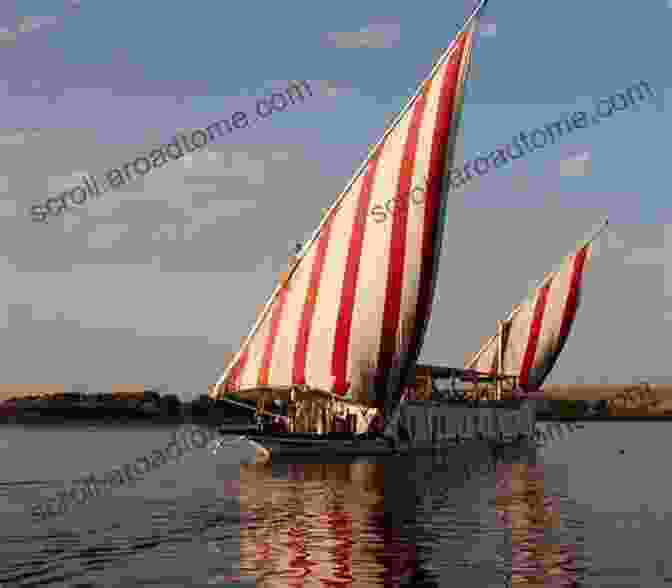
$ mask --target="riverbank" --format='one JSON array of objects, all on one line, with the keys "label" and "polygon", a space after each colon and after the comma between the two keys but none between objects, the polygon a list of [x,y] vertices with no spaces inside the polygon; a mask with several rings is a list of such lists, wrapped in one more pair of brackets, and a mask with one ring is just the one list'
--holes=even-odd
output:
[{"label": "riverbank", "polygon": [[189,402],[183,402],[174,394],[162,396],[152,391],[136,393],[92,394],[65,393],[46,395],[33,395],[21,398],[12,398],[0,404],[0,424],[37,425],[58,425],[69,424],[76,425],[107,424],[120,425],[179,425],[189,423],[214,426],[229,421],[242,425],[252,422],[255,407],[223,402],[213,402],[204,394]]},{"label": "riverbank", "polygon": [[216,427],[221,425],[239,428],[252,425],[252,418],[240,415],[224,416],[219,414],[209,415],[167,415],[119,414],[90,415],[82,414],[55,414],[31,412],[18,412],[12,415],[0,415],[0,426],[5,425],[35,426],[37,427],[48,426],[89,427],[93,426],[128,427],[148,428],[146,426],[177,426],[191,424]]},{"label": "riverbank", "polygon": [[606,416],[596,415],[561,416],[545,415],[538,414],[536,418],[536,422],[580,422],[584,421],[601,422],[645,422],[672,421],[672,415],[658,414],[652,414],[644,415],[640,414],[628,415],[610,415]]}]

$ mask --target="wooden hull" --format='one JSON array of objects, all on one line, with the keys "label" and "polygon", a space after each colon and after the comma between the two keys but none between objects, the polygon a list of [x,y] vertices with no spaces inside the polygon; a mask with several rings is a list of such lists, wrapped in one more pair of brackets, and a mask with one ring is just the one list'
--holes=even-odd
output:
[{"label": "wooden hull", "polygon": [[323,435],[311,433],[273,433],[269,432],[259,433],[248,428],[237,430],[228,428],[219,430],[224,435],[242,435],[269,450],[275,456],[280,454],[302,456],[341,455],[345,456],[364,455],[391,455],[395,453],[395,449],[390,442],[381,438],[371,439],[358,438],[354,435],[345,433],[334,433]]},{"label": "wooden hull", "polygon": [[294,434],[248,434],[247,437],[271,451],[272,458],[280,455],[299,456],[346,456],[369,455],[392,455],[396,453],[394,447],[384,439],[359,439],[352,436],[345,438],[338,438],[323,436],[298,436]]},{"label": "wooden hull", "polygon": [[417,445],[407,442],[400,442],[395,446],[383,440],[331,440],[318,439],[314,440],[300,439],[275,435],[253,434],[246,437],[270,451],[272,460],[299,457],[313,457],[321,459],[350,458],[361,456],[387,456],[413,454],[426,454],[454,450],[459,447],[474,444],[488,443],[491,447],[514,445],[520,438],[503,441],[473,439],[438,443],[432,446],[422,445]]},{"label": "wooden hull", "polygon": [[[402,410],[400,422],[403,431],[394,442],[381,437],[365,438],[345,433],[332,433],[323,435],[312,433],[259,433],[246,429],[238,432],[271,452],[272,457],[283,456],[342,456],[393,455],[401,453],[430,452],[452,447],[470,441],[485,441],[495,445],[512,444],[522,439],[534,439],[534,410],[531,403],[523,403],[517,408],[485,407],[474,407],[436,402],[409,402]],[[225,434],[235,434],[228,429]]]}]

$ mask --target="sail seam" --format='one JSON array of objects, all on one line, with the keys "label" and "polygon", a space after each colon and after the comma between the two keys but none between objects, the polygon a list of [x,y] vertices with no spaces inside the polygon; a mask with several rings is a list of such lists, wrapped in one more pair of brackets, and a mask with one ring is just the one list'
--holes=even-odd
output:
[{"label": "sail seam", "polygon": [[519,384],[523,388],[527,387],[530,371],[533,365],[536,354],[541,328],[548,302],[552,281],[549,281],[545,286],[538,291],[536,300],[527,343],[522,361],[519,368],[520,377]]},{"label": "sail seam", "polygon": [[328,248],[333,220],[333,215],[325,225],[325,228],[317,245],[317,250],[314,258],[301,316],[294,353],[293,364],[292,381],[297,384],[305,384],[305,377],[306,361],[317,300]]},{"label": "sail seam", "polygon": [[[387,389],[390,374],[392,359],[398,339],[396,335],[400,328],[401,300],[403,287],[404,267],[408,226],[408,217],[409,199],[401,199],[399,206],[394,208],[390,240],[390,250],[381,335],[377,384],[375,388],[377,396]],[[397,194],[409,192],[416,166],[416,159],[420,130],[427,107],[427,98],[432,85],[431,80],[425,86],[419,98],[415,103],[402,156],[397,184]],[[399,354],[404,354],[405,350],[399,348]],[[401,361],[407,358],[400,356]],[[404,367],[399,365],[397,369]]]},{"label": "sail seam", "polygon": [[350,346],[352,321],[357,293],[357,285],[366,230],[368,225],[366,218],[377,170],[384,144],[383,142],[375,156],[371,161],[357,198],[357,207],[353,221],[353,225],[348,250],[339,305],[339,318],[337,322],[335,338],[332,354],[332,373],[334,377],[334,390],[338,395],[345,394],[347,386],[347,371]]}]

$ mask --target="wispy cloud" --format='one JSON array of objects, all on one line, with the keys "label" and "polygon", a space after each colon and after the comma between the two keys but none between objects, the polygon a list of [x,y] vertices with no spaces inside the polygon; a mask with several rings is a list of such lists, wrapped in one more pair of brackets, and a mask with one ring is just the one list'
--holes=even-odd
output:
[{"label": "wispy cloud", "polygon": [[128,232],[129,228],[127,224],[116,224],[112,223],[104,224],[102,223],[97,225],[94,231],[89,232],[88,239],[88,247],[91,249],[111,249],[115,242],[119,241],[122,235]]},{"label": "wispy cloud", "polygon": [[[7,47],[14,46],[19,36],[34,32],[48,26],[58,24],[61,20],[59,17],[51,15],[39,16],[33,16],[26,15],[18,17],[14,31],[6,27],[0,27],[0,47],[4,46]],[[72,7],[78,8],[79,4],[71,3]]]},{"label": "wispy cloud", "polygon": [[79,225],[81,222],[81,217],[77,215],[72,214],[68,215],[65,215],[64,220],[64,232],[72,233],[75,226]]},{"label": "wispy cloud", "polygon": [[565,159],[560,162],[560,175],[567,177],[580,177],[589,175],[591,171],[591,158],[590,153],[584,152]]},{"label": "wispy cloud", "polygon": [[339,48],[390,48],[396,45],[400,39],[400,24],[374,24],[363,28],[355,32],[336,32],[328,33],[327,38],[334,45]]},{"label": "wispy cloud", "polygon": [[512,188],[517,192],[526,193],[529,189],[529,177],[522,175],[517,175],[512,178]]},{"label": "wispy cloud", "polygon": [[60,21],[56,16],[24,16],[19,19],[17,27],[17,33],[26,33],[35,31],[45,26],[56,24]]},{"label": "wispy cloud", "polygon": [[335,97],[348,92],[352,91],[352,87],[347,84],[343,82],[332,80],[320,80],[319,86],[322,92],[328,96]]},{"label": "wispy cloud", "polygon": [[481,21],[479,27],[479,32],[482,36],[491,37],[496,36],[496,23],[492,21]]},{"label": "wispy cloud", "polygon": [[[17,202],[12,199],[2,199],[0,202],[0,217],[17,217]],[[1,185],[1,178],[0,183]]]},{"label": "wispy cloud", "polygon": [[72,188],[77,185],[81,184],[84,177],[90,175],[84,171],[73,171],[70,175],[60,176],[62,175],[49,176],[47,180],[47,189],[50,196],[55,195],[59,193]]},{"label": "wispy cloud", "polygon": [[624,263],[628,265],[650,265],[659,266],[664,265],[668,255],[664,248],[637,248],[632,250],[630,255],[624,259]]},{"label": "wispy cloud", "polygon": [[12,31],[5,27],[0,27],[0,46],[12,46],[15,42],[17,37],[16,32]]},{"label": "wispy cloud", "polygon": [[612,230],[607,233],[606,238],[607,247],[612,250],[620,250],[625,248],[625,242],[617,237]]},{"label": "wispy cloud", "polygon": [[168,240],[175,241],[177,237],[177,226],[174,224],[162,224],[159,226],[159,230],[152,233],[152,240],[158,241],[162,239],[165,234]]},{"label": "wispy cloud", "polygon": [[34,128],[18,128],[14,129],[6,129],[0,130],[0,145],[24,145],[27,138],[36,136],[40,134],[40,129]]}]

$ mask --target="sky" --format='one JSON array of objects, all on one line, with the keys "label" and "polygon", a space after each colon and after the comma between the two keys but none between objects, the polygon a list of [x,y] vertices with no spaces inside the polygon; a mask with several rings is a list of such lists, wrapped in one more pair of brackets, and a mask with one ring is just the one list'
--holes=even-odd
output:
[{"label": "sky", "polygon": [[[205,393],[223,370],[225,354],[236,351],[286,266],[292,245],[308,238],[368,152],[462,25],[473,4],[464,0],[426,5],[389,1],[318,3],[129,2],[21,0],[0,3],[0,162],[1,384],[56,384],[104,393],[118,383],[157,386],[186,400]],[[462,147],[457,159],[466,161],[508,143],[512,137],[581,110],[593,112],[595,100],[623,91],[643,79],[653,88],[656,98],[568,136],[451,193],[436,300],[421,361],[459,367],[531,288],[608,215],[611,229],[597,244],[574,329],[549,383],[628,383],[640,377],[664,381],[669,374],[667,350],[672,317],[672,274],[666,274],[672,248],[672,211],[666,177],[671,111],[672,5],[666,0],[648,0],[636,3],[568,0],[562,3],[490,0],[473,53],[474,67],[465,98]],[[31,221],[30,208],[72,187],[87,173],[98,176],[172,140],[176,133],[204,127],[237,111],[253,112],[256,99],[286,89],[292,80],[307,80],[314,95],[263,120],[210,142],[207,146],[45,223]]]}]

